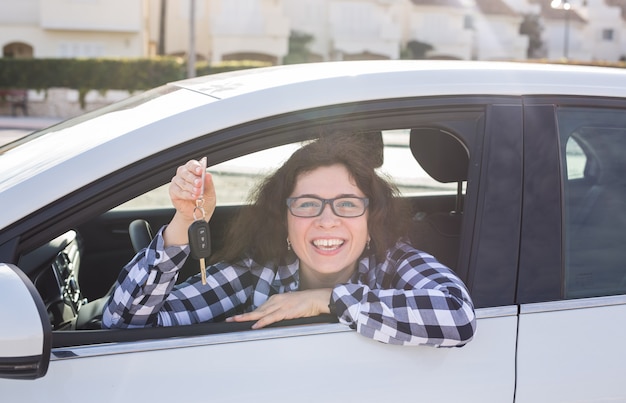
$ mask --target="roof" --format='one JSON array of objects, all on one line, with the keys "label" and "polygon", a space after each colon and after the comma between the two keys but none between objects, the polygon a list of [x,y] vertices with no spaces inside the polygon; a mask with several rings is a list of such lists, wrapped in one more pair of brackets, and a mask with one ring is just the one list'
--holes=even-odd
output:
[{"label": "roof", "polygon": [[626,0],[605,0],[606,4],[610,6],[618,7],[621,9],[621,13],[622,19],[626,19]]},{"label": "roof", "polygon": [[[612,90],[613,95],[626,97],[626,70],[601,67],[591,67],[529,63],[444,60],[379,60],[373,61],[329,62],[278,66],[212,75],[180,81],[172,84],[220,99],[238,97],[247,94],[256,94],[273,97],[288,90],[290,95],[298,92],[309,94],[296,104],[291,99],[286,106],[301,109],[318,105],[305,105],[305,99],[313,103],[337,103],[410,96],[490,94],[499,95],[544,94],[548,93],[593,95],[587,91],[601,91],[605,96],[610,94],[605,91],[614,86],[619,95]],[[605,80],[614,75],[615,82]],[[590,81],[583,85],[585,79]]]},{"label": "roof", "polygon": [[439,6],[461,8],[465,7],[460,0],[411,0],[414,5],[421,6]]}]

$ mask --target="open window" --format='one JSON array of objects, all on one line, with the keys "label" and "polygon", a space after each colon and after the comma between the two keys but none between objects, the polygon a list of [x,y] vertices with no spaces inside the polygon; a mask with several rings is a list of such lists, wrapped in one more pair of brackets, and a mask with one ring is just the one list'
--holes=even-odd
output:
[{"label": "open window", "polygon": [[[218,190],[218,207],[210,222],[213,248],[221,248],[224,232],[232,219],[247,202],[251,192],[261,179],[272,172],[297,149],[320,134],[319,124],[301,123],[301,116],[296,116],[292,124],[286,126],[280,118],[273,129],[271,122],[263,122],[262,128],[245,126],[205,135],[175,150],[168,150],[148,161],[139,161],[127,171],[116,173],[114,191],[101,192],[96,204],[92,203],[70,218],[81,222],[71,222],[50,241],[21,255],[19,265],[33,282],[42,299],[50,320],[53,348],[186,336],[239,332],[250,328],[248,323],[209,323],[183,327],[152,329],[100,330],[99,316],[106,297],[120,270],[136,254],[130,238],[130,224],[139,219],[147,223],[153,234],[175,214],[166,191],[177,166],[192,158],[209,157],[209,168]],[[467,170],[471,148],[478,144],[484,129],[484,106],[431,107],[423,111],[414,107],[402,113],[392,112],[370,113],[344,116],[323,127],[327,136],[341,130],[376,139],[381,143],[372,144],[372,158],[377,158],[382,144],[383,163],[377,170],[396,184],[400,194],[412,207],[411,240],[416,247],[434,255],[454,270],[458,268],[459,252],[467,186]],[[298,324],[327,323],[337,319],[330,316],[280,323],[277,327]],[[182,269],[179,282],[198,273],[198,263],[190,258]],[[104,211],[94,215],[86,212],[96,211],[95,205]]]}]

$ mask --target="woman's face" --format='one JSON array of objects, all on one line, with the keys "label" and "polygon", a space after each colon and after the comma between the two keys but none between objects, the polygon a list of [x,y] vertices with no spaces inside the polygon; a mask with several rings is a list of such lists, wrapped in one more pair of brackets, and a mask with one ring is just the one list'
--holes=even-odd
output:
[{"label": "woman's face", "polygon": [[[337,283],[345,282],[350,278],[356,267],[356,263],[363,251],[369,238],[367,227],[368,212],[358,217],[346,218],[336,216],[329,205],[325,205],[321,215],[309,218],[297,217],[287,211],[288,238],[294,251],[300,260],[301,283],[307,288],[333,287]],[[314,196],[324,199],[331,199],[341,196],[365,197],[343,165],[338,164],[327,167],[321,167],[298,176],[294,189],[290,197]]]}]

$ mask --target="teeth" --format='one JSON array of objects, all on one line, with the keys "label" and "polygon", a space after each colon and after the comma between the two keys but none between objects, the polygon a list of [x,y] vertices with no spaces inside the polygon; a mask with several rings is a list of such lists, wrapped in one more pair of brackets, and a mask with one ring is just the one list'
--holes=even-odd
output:
[{"label": "teeth", "polygon": [[341,246],[344,242],[343,240],[337,239],[317,239],[319,240],[314,240],[313,243],[316,247],[323,248],[335,248]]}]

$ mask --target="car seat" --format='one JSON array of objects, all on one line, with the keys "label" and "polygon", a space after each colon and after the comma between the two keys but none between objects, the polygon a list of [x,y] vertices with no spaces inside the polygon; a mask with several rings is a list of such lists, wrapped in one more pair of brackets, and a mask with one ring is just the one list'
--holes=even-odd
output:
[{"label": "car seat", "polygon": [[450,211],[441,211],[430,213],[419,211],[414,214],[409,232],[409,238],[415,247],[433,255],[442,263],[453,269],[457,268],[460,243],[460,238],[463,216],[463,182],[467,181],[469,161],[469,153],[467,148],[461,140],[449,132],[439,128],[413,128],[410,133],[410,148],[413,155],[419,164],[432,178],[442,183],[457,183],[457,191],[454,210]]}]

